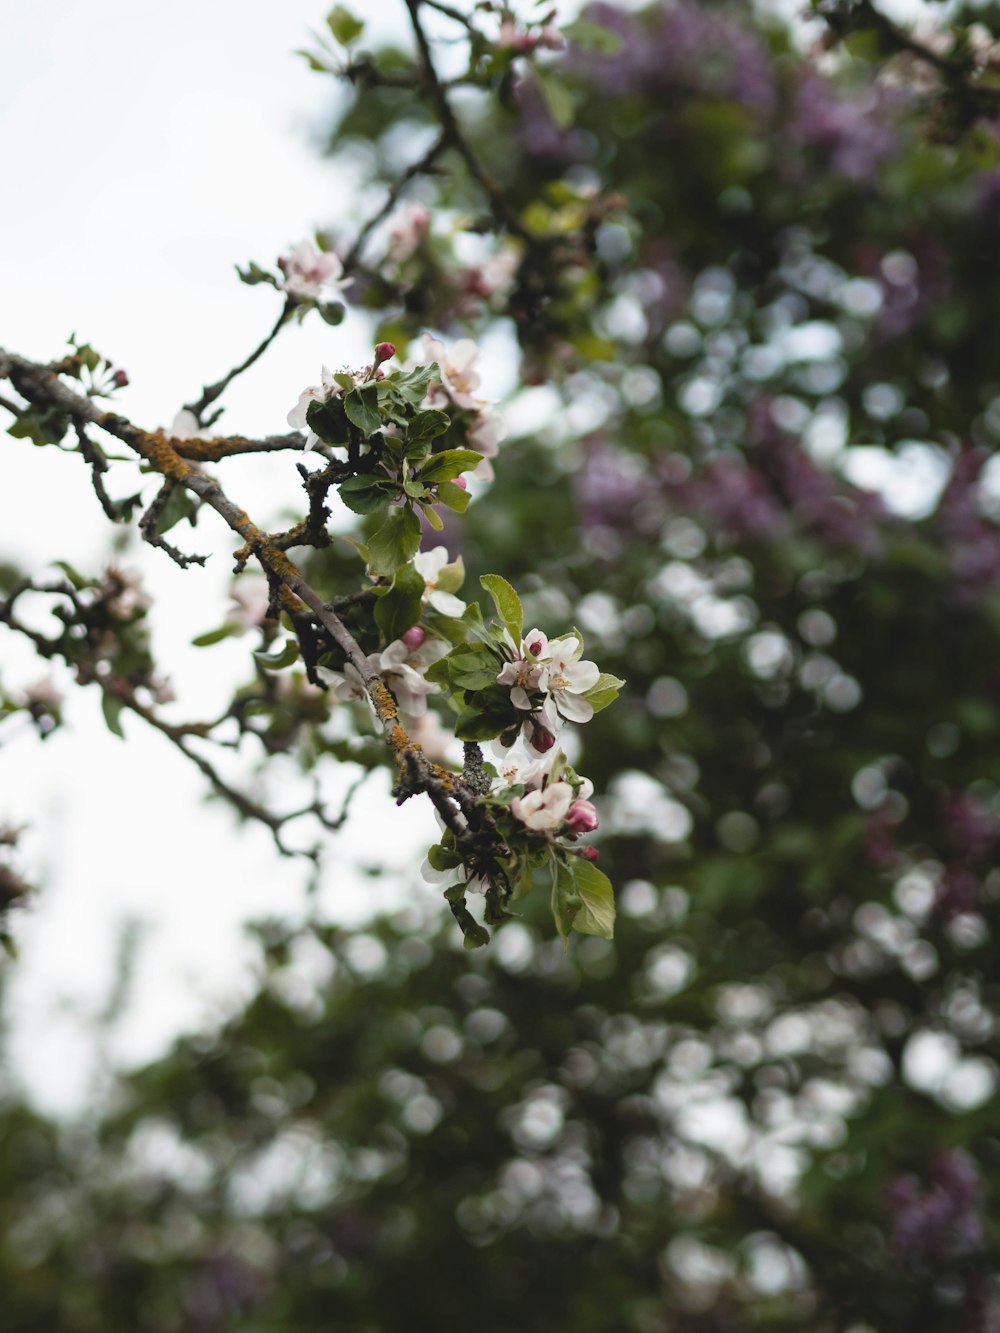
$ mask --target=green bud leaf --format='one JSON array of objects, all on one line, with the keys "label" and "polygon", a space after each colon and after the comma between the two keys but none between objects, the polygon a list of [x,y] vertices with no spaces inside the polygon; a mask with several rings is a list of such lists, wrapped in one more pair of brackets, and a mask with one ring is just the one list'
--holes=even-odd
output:
[{"label": "green bud leaf", "polygon": [[392,576],[417,553],[420,543],[421,530],[419,520],[411,507],[407,506],[391,513],[386,521],[368,541],[368,571],[376,576]]},{"label": "green bud leaf", "polygon": [[450,419],[445,412],[435,409],[419,411],[409,424],[407,432],[407,439],[409,444],[421,444],[435,439],[446,431],[450,423]]},{"label": "green bud leaf", "polygon": [[625,681],[608,673],[601,673],[597,682],[584,696],[591,704],[595,713],[600,712],[616,699]]},{"label": "green bud leaf", "polygon": [[573,929],[579,933],[594,935],[609,939],[614,938],[615,906],[613,888],[610,880],[594,863],[581,857],[572,857],[569,861],[576,893],[580,896],[580,904],[573,921]]},{"label": "green bud leaf", "polygon": [[280,670],[290,666],[299,658],[299,645],[297,639],[289,638],[279,645],[270,653],[263,651],[255,651],[253,655],[260,665],[269,670]]},{"label": "green bud leaf", "polygon": [[343,501],[350,509],[359,514],[371,514],[388,503],[395,491],[393,484],[387,481],[380,481],[367,474],[347,478],[339,487],[339,492]]},{"label": "green bud leaf", "polygon": [[378,400],[377,387],[374,381],[354,388],[344,399],[344,409],[349,420],[367,437],[375,433],[381,427],[381,419],[378,409]]},{"label": "green bud leaf", "polygon": [[225,624],[216,629],[202,634],[191,640],[192,646],[199,647],[211,646],[237,633],[236,626]]},{"label": "green bud leaf", "polygon": [[448,481],[477,466],[482,460],[482,455],[473,450],[461,449],[453,449],[432,455],[420,470],[420,480],[426,484]]},{"label": "green bud leaf", "polygon": [[494,603],[498,616],[516,643],[520,644],[523,627],[523,608],[518,594],[510,584],[500,575],[483,575],[480,580],[482,586],[490,595]]},{"label": "green bud leaf", "polygon": [[439,483],[437,493],[439,502],[457,512],[464,512],[468,507],[471,498],[468,491],[451,481],[444,481]]},{"label": "green bud leaf", "polygon": [[409,562],[398,570],[388,591],[375,602],[374,619],[388,643],[399,639],[405,631],[417,623],[420,617],[425,580]]},{"label": "green bud leaf", "polygon": [[338,4],[326,17],[326,23],[332,35],[337,42],[346,47],[356,41],[363,31],[365,26],[364,21],[357,18],[345,7]]},{"label": "green bud leaf", "polygon": [[318,400],[310,403],[307,412],[307,425],[325,443],[336,446],[346,444],[348,439],[348,428],[343,399],[335,396],[324,402]]},{"label": "green bud leaf", "polygon": [[125,734],[120,720],[124,707],[124,702],[116,696],[104,690],[101,697],[101,708],[108,729],[119,738],[125,739]]}]

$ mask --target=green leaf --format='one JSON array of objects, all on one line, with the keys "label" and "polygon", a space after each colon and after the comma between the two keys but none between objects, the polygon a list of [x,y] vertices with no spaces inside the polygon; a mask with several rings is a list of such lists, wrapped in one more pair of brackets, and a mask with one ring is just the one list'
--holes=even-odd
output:
[{"label": "green leaf", "polygon": [[387,376],[380,383],[380,393],[396,395],[412,406],[419,406],[427,395],[430,383],[440,381],[440,371],[436,362],[432,362],[407,372],[399,371]]},{"label": "green leaf", "polygon": [[61,569],[71,583],[75,590],[79,591],[89,586],[91,582],[78,572],[72,565],[62,560],[58,560],[53,562],[56,567]]},{"label": "green leaf", "polygon": [[445,872],[455,868],[461,864],[461,860],[456,851],[445,848],[439,843],[431,846],[428,850],[427,858],[432,868],[439,872]]},{"label": "green leaf", "polygon": [[212,631],[206,632],[192,639],[192,646],[199,647],[211,646],[237,633],[236,626],[225,624]]},{"label": "green leaf", "polygon": [[616,699],[625,681],[608,673],[601,673],[597,682],[584,696],[591,704],[596,714],[604,709]]},{"label": "green leaf", "polygon": [[191,493],[178,485],[171,493],[157,523],[157,531],[162,535],[166,534],[178,523],[184,520],[192,521],[197,512],[197,506]]},{"label": "green leaf", "polygon": [[572,871],[562,858],[554,857],[552,863],[552,890],[551,905],[556,928],[561,938],[566,942],[582,903],[580,896],[577,891]]},{"label": "green leaf", "polygon": [[609,878],[591,862],[580,856],[554,856],[552,867],[553,878],[552,909],[557,929],[565,942],[570,930],[611,939],[614,931],[615,909],[613,889]]},{"label": "green leaf", "polygon": [[459,739],[465,741],[481,741],[495,739],[511,724],[511,712],[509,708],[504,711],[478,707],[473,704],[462,709],[456,718],[454,735]]},{"label": "green leaf", "polygon": [[345,7],[337,4],[326,17],[326,23],[332,35],[337,42],[346,47],[356,41],[363,31],[365,26],[364,21],[357,18]]},{"label": "green leaf", "polygon": [[290,666],[299,658],[299,645],[296,638],[288,638],[271,653],[263,651],[255,651],[253,655],[259,664],[269,670],[279,670]]},{"label": "green leaf", "polygon": [[[464,583],[465,571],[463,558],[460,554],[455,560],[446,564],[439,570],[436,581],[438,590],[453,594],[457,593]],[[468,609],[464,614],[468,616]]]},{"label": "green leaf", "polygon": [[276,277],[251,260],[246,269],[242,269],[237,265],[236,270],[241,281],[248,285],[266,284],[278,288]]},{"label": "green leaf", "polygon": [[482,455],[473,450],[461,449],[452,449],[433,455],[423,466],[420,471],[420,480],[427,484],[448,481],[477,466],[482,460]]},{"label": "green leaf", "polygon": [[520,645],[523,625],[523,608],[518,594],[510,584],[500,576],[492,574],[482,576],[480,580],[482,586],[490,595],[495,605],[498,616],[516,643]]},{"label": "green leaf", "polygon": [[391,482],[378,480],[368,475],[362,475],[347,478],[338,488],[342,501],[354,512],[364,515],[372,513],[388,503],[396,489]]},{"label": "green leaf", "polygon": [[456,512],[463,512],[467,509],[471,498],[467,490],[451,481],[438,482],[437,500]]},{"label": "green leaf", "polygon": [[111,732],[120,738],[125,739],[125,734],[120,719],[125,705],[121,699],[107,691],[102,691],[101,706],[106,725]]},{"label": "green leaf", "polygon": [[344,409],[349,420],[367,437],[375,433],[381,426],[381,419],[378,409],[377,385],[374,381],[354,388],[344,399]]},{"label": "green leaf", "polygon": [[569,127],[575,119],[576,105],[575,96],[565,84],[549,71],[543,72],[536,67],[535,77],[550,115],[557,126],[564,129]]},{"label": "green leaf", "polygon": [[376,623],[388,642],[399,639],[403,633],[417,623],[420,617],[425,580],[409,562],[398,570],[388,591],[375,602],[374,615]]},{"label": "green leaf", "polygon": [[591,20],[578,19],[562,27],[561,31],[570,42],[584,50],[597,52],[606,55],[613,55],[621,49],[624,40],[621,35]]},{"label": "green leaf", "polygon": [[592,862],[582,857],[573,857],[570,863],[575,889],[580,899],[580,906],[573,921],[573,929],[579,933],[594,935],[609,939],[614,938],[615,904],[612,884],[606,875]]},{"label": "green leaf", "polygon": [[477,690],[488,688],[496,683],[496,678],[499,673],[499,662],[484,646],[473,645],[451,653],[448,658],[449,678],[455,688]]},{"label": "green leaf", "polygon": [[412,558],[419,548],[421,533],[420,521],[411,507],[406,506],[391,513],[385,523],[377,530],[368,542],[368,572],[376,576],[391,576]]},{"label": "green leaf", "polygon": [[436,531],[442,531],[444,526],[443,521],[433,508],[432,506],[425,504],[422,507],[425,517],[430,526]]},{"label": "green leaf", "polygon": [[407,442],[413,444],[421,444],[433,440],[445,432],[450,424],[450,419],[445,412],[435,409],[429,409],[417,413],[409,424],[407,432]]},{"label": "green leaf", "polygon": [[307,411],[307,423],[310,429],[326,443],[332,445],[344,445],[348,439],[348,424],[343,400],[337,395],[325,401],[317,400],[309,404]]}]

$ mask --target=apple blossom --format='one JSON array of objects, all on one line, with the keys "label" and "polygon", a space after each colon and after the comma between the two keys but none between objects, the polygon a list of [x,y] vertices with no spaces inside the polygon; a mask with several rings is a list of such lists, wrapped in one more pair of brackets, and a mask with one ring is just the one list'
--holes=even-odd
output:
[{"label": "apple blossom", "polygon": [[380,654],[372,655],[369,660],[385,678],[401,709],[413,717],[421,716],[427,712],[427,694],[440,693],[441,687],[428,681],[406,660],[410,655],[410,647],[401,640],[395,640]]},{"label": "apple blossom", "polygon": [[416,251],[429,232],[431,223],[431,215],[423,205],[412,203],[390,231],[387,249],[387,256],[392,262],[403,263]]},{"label": "apple blossom", "polygon": [[515,708],[525,711],[532,711],[535,705],[528,693],[545,690],[547,682],[547,667],[528,658],[522,657],[506,663],[496,678],[498,684],[510,686],[510,699]]},{"label": "apple blossom", "polygon": [[540,790],[528,792],[524,797],[515,798],[511,804],[511,812],[529,828],[535,831],[554,831],[562,825],[573,798],[573,790],[570,784],[565,782],[556,782]]},{"label": "apple blossom", "polygon": [[548,667],[547,688],[558,711],[568,721],[582,723],[592,719],[594,709],[590,702],[583,696],[599,682],[600,670],[594,662],[577,660],[582,652],[582,642],[573,635],[549,644],[547,661]]},{"label": "apple blossom", "polygon": [[448,550],[443,546],[438,546],[426,551],[417,553],[413,559],[414,568],[425,579],[425,589],[422,600],[435,610],[450,617],[460,617],[466,609],[466,604],[453,594],[439,588],[438,583],[443,571],[450,565]]},{"label": "apple blossom", "polygon": [[529,789],[541,786],[549,770],[551,763],[533,756],[526,751],[519,751],[514,746],[507,749],[495,742],[491,747],[491,759],[499,775],[494,783],[494,791],[521,785]]},{"label": "apple blossom", "polygon": [[343,267],[339,256],[331,252],[319,252],[306,240],[293,247],[290,255],[279,257],[278,266],[284,276],[279,285],[291,296],[302,301],[312,301],[318,299],[323,289],[327,288],[339,293],[352,283],[353,279],[343,277]]},{"label": "apple blossom", "polygon": [[441,385],[447,397],[458,406],[472,410],[483,407],[483,401],[472,396],[480,384],[480,375],[472,368],[479,355],[479,349],[471,339],[457,340],[448,351],[443,343],[428,334],[423,334],[422,339],[426,361],[437,362],[441,376]]}]

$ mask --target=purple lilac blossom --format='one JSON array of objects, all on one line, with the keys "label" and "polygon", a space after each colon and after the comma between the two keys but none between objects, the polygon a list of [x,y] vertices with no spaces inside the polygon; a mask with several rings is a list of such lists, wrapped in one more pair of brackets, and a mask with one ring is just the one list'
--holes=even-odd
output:
[{"label": "purple lilac blossom", "polygon": [[981,1210],[981,1178],[974,1160],[961,1149],[944,1149],[934,1159],[931,1187],[922,1193],[914,1176],[898,1176],[890,1182],[887,1191],[887,1204],[891,1222],[889,1248],[897,1261],[910,1266],[973,1253],[984,1245],[985,1233]]},{"label": "purple lilac blossom", "polygon": [[794,95],[792,114],[785,131],[797,147],[813,147],[824,150],[834,171],[857,184],[872,179],[884,161],[898,149],[899,135],[893,123],[893,113],[900,102],[900,97],[883,89],[867,89],[848,97],[835,88],[832,83],[811,69],[803,69],[799,76]]},{"label": "purple lilac blossom", "polygon": [[957,456],[951,477],[942,495],[937,512],[938,526],[950,555],[958,599],[963,602],[973,602],[985,592],[994,589],[1000,579],[1000,529],[982,514],[979,505],[979,490],[982,471],[990,456],[986,450],[967,445]]}]

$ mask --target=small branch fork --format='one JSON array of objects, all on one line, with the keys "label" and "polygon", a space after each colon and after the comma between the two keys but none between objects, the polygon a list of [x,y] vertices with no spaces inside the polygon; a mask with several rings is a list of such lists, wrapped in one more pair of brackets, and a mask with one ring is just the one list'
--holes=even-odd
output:
[{"label": "small branch fork", "polygon": [[[492,822],[478,803],[480,783],[476,772],[470,781],[431,762],[400,724],[395,699],[335,609],[339,604],[326,599],[312,587],[282,548],[286,543],[260,529],[214,480],[183,456],[177,444],[160,431],[148,432],[70,389],[51,369],[0,348],[0,379],[8,379],[21,396],[36,407],[52,408],[66,415],[79,432],[96,426],[127,446],[165,480],[151,510],[163,508],[176,486],[185,488],[216,512],[244,544],[237,556],[240,565],[253,555],[288,611],[304,605],[361,676],[396,766],[395,794],[399,803],[420,792],[426,793],[463,850],[479,861],[500,855],[500,844]],[[122,702],[169,738],[241,812],[270,826],[281,849],[279,820],[228,785],[207,761],[187,744],[191,731],[171,728],[135,698],[124,695]],[[51,642],[19,625],[44,655],[54,655]],[[12,610],[8,599],[6,616],[0,615],[10,625]],[[155,519],[146,514],[147,526],[155,529]]]}]

